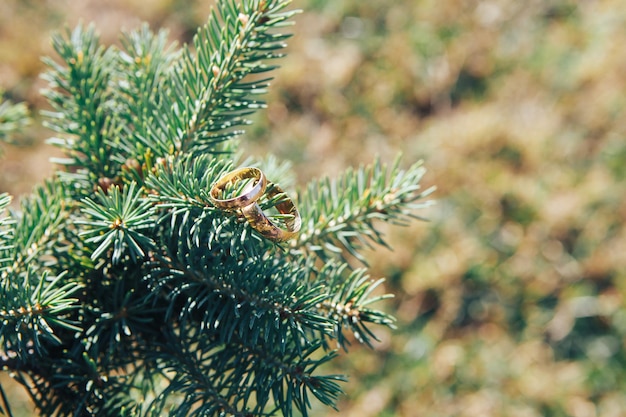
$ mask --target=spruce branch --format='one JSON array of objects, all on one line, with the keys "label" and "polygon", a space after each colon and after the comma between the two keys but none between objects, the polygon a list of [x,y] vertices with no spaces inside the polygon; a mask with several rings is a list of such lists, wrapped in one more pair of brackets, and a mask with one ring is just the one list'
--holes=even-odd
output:
[{"label": "spruce branch", "polygon": [[[34,279],[32,270],[28,270],[20,284],[14,287],[9,285],[9,281],[4,277],[0,291],[0,344],[3,352],[13,352],[23,359],[31,355],[31,351],[38,355],[46,354],[46,345],[59,345],[63,342],[57,335],[55,329],[64,328],[71,331],[76,331],[80,329],[68,314],[72,310],[77,308],[77,299],[71,297],[80,287],[74,283],[70,282],[63,283],[63,275],[51,278],[45,273],[38,279]],[[36,287],[32,287],[31,282],[37,282]]]},{"label": "spruce branch", "polygon": [[[248,341],[253,345],[261,344],[278,346],[284,350],[288,344],[308,344],[307,336],[314,340],[322,335],[330,335],[334,325],[332,321],[317,312],[317,306],[329,297],[322,285],[310,285],[311,266],[280,263],[273,259],[253,258],[214,250],[207,251],[194,245],[179,245],[176,259],[168,258],[162,259],[152,273],[156,290],[167,288],[172,306],[182,304],[182,308],[176,311],[168,310],[168,315],[178,314],[180,322],[197,321],[202,328],[216,334],[224,343],[236,336]],[[210,267],[211,275],[205,273]]]},{"label": "spruce branch", "polygon": [[229,150],[218,146],[223,142],[241,134],[237,127],[249,124],[246,116],[266,105],[255,97],[266,92],[270,78],[247,79],[251,76],[274,70],[275,66],[267,65],[266,61],[282,57],[281,49],[285,47],[284,41],[291,35],[271,33],[273,29],[282,27],[295,12],[283,10],[291,1],[251,1],[240,4],[232,0],[219,2],[206,25],[200,29],[194,38],[195,57],[187,47],[183,51],[183,57],[179,69],[173,73],[171,91],[166,98],[169,102],[167,108],[172,109],[170,131],[175,135],[174,143],[178,149],[196,154]]},{"label": "spruce branch", "polygon": [[[339,391],[338,382],[346,379],[340,375],[315,375],[316,368],[333,359],[336,353],[324,353],[319,343],[312,345],[305,350],[284,349],[271,344],[252,346],[237,337],[225,344],[221,341],[198,336],[203,330],[196,327],[183,327],[184,337],[199,341],[192,351],[188,350],[187,344],[169,344],[158,349],[156,355],[164,373],[172,376],[170,382],[150,407],[154,410],[162,410],[166,405],[171,404],[171,415],[211,415],[266,416],[275,415],[278,410],[285,416],[293,415],[293,406],[306,417],[310,403],[308,398],[309,392],[325,404],[333,405]],[[178,336],[170,335],[167,340],[180,340]],[[185,401],[175,401],[183,393]],[[158,415],[154,411],[149,415]]]},{"label": "spruce branch", "polygon": [[3,100],[4,92],[0,88],[0,142],[14,143],[15,139],[15,135],[21,132],[32,123],[27,106],[23,103],[14,103],[9,100]]},{"label": "spruce branch", "polygon": [[356,169],[349,169],[337,179],[322,178],[311,182],[299,200],[302,217],[306,219],[298,239],[291,242],[292,249],[311,252],[325,260],[339,257],[347,261],[346,252],[367,265],[366,260],[360,252],[364,248],[372,248],[374,244],[388,246],[383,234],[376,228],[376,222],[384,222],[399,225],[406,225],[410,219],[423,219],[414,214],[416,210],[425,208],[433,202],[424,200],[435,188],[420,191],[420,181],[425,172],[420,161],[404,171],[400,167],[400,157],[390,167],[376,159],[374,164]]},{"label": "spruce branch", "polygon": [[7,193],[2,193],[0,196],[0,276],[6,269],[8,267],[11,260],[11,252],[14,235],[14,231],[13,227],[16,221],[12,217],[6,214],[7,208],[11,202],[11,198]]},{"label": "spruce branch", "polygon": [[344,269],[348,269],[346,264],[341,264],[334,273],[329,274],[333,279],[328,292],[333,296],[328,300],[324,301],[320,306],[320,310],[325,312],[335,320],[335,336],[339,345],[346,351],[350,344],[349,340],[344,333],[344,329],[348,329],[359,343],[365,344],[373,348],[372,340],[380,341],[368,325],[373,324],[394,328],[395,319],[391,315],[370,308],[369,305],[393,297],[393,295],[387,294],[372,297],[373,292],[383,283],[384,279],[373,281],[366,273],[366,269],[358,269],[350,273],[347,278],[344,278]]},{"label": "spruce branch", "polygon": [[145,23],[140,29],[123,34],[121,40],[122,48],[119,53],[120,64],[115,76],[115,88],[116,101],[121,107],[118,111],[123,130],[116,145],[120,152],[113,155],[120,165],[126,163],[126,158],[134,158],[139,164],[150,163],[153,155],[167,155],[172,153],[171,145],[162,132],[165,131],[160,114],[163,108],[162,102],[164,93],[168,88],[167,81],[173,65],[179,60],[180,54],[167,39],[167,31],[161,30],[155,35]]},{"label": "spruce branch", "polygon": [[102,189],[97,192],[97,201],[87,198],[82,200],[83,206],[82,211],[89,219],[77,223],[86,226],[85,230],[78,235],[82,237],[87,237],[86,243],[95,243],[99,245],[92,253],[91,258],[95,260],[108,250],[112,249],[111,261],[114,265],[119,263],[124,253],[128,248],[130,260],[134,260],[145,257],[148,250],[154,247],[155,243],[151,238],[142,232],[146,229],[153,227],[153,206],[149,200],[142,198],[141,191],[135,182],[131,182],[128,187],[121,190],[116,186],[111,187],[106,194]]},{"label": "spruce branch", "polygon": [[9,274],[22,274],[29,268],[33,270],[38,270],[54,266],[54,260],[61,256],[60,252],[65,241],[65,236],[72,230],[68,225],[68,219],[70,218],[71,206],[67,191],[62,184],[52,181],[47,181],[42,185],[36,187],[31,195],[22,200],[19,214],[15,213],[11,216],[14,220],[12,248],[9,252],[11,259],[11,263],[9,267]]},{"label": "spruce branch", "polygon": [[64,35],[54,35],[52,44],[62,63],[58,63],[48,58],[43,61],[51,69],[42,76],[50,84],[44,94],[55,111],[47,111],[41,112],[46,118],[45,126],[65,135],[49,139],[49,143],[64,149],[66,153],[66,159],[57,159],[56,162],[81,171],[69,176],[73,180],[96,181],[99,177],[113,177],[117,167],[111,164],[110,156],[112,148],[109,139],[119,136],[119,128],[114,121],[115,110],[110,84],[116,62],[113,48],[105,49],[101,46],[93,26],[86,28],[79,26],[73,31],[66,30]]}]

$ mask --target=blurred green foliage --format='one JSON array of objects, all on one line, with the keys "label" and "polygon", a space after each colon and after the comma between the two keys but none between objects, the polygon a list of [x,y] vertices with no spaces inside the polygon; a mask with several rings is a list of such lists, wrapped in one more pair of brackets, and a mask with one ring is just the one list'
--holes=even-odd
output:
[{"label": "blurred green foliage", "polygon": [[[340,407],[342,416],[397,416],[618,417],[626,410],[626,117],[626,77],[626,3],[618,0],[577,1],[339,0],[295,0],[294,5],[302,9],[289,48],[267,100],[269,108],[258,116],[243,144],[248,153],[272,153],[293,161],[301,182],[382,156],[388,160],[401,148],[407,160],[425,159],[428,184],[436,184],[438,205],[427,214],[432,222],[392,231],[393,251],[377,251],[369,256],[377,274],[388,276],[387,290],[398,295],[387,307],[399,316],[398,331],[381,333],[377,351],[361,350],[341,363],[352,377]],[[58,23],[94,20],[101,31],[113,34],[141,19],[172,29],[172,36],[185,40],[206,17],[208,3],[195,0],[108,1],[105,9],[98,1],[46,3],[45,9],[31,2],[5,0],[0,7],[0,85],[11,95],[39,106],[33,75],[39,72],[38,57],[49,50],[43,43]]]}]

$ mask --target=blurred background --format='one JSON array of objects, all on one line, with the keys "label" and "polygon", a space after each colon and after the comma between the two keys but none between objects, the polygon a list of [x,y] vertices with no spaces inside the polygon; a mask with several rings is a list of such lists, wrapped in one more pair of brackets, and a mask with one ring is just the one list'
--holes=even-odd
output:
[{"label": "blurred background", "polygon": [[[336,371],[351,375],[337,413],[315,404],[313,416],[536,417],[543,416],[618,417],[626,414],[626,117],[626,2],[617,0],[463,0],[294,0],[293,7],[303,9],[292,30],[294,34],[267,99],[268,109],[258,114],[241,144],[246,153],[261,156],[268,152],[293,161],[299,185],[321,175],[333,176],[348,167],[370,162],[377,154],[389,162],[401,151],[406,165],[423,158],[428,171],[423,186],[437,185],[436,206],[419,214],[431,219],[403,229],[388,228],[394,251],[379,250],[370,254],[373,276],[387,276],[387,290],[397,296],[384,307],[398,316],[397,331],[378,330],[381,341],[374,351],[359,347],[335,361]],[[33,110],[46,107],[40,93],[41,56],[51,54],[50,33],[81,22],[94,22],[105,44],[118,43],[119,30],[137,28],[142,20],[170,30],[171,39],[186,43],[208,15],[212,0],[1,0],[0,5],[0,85],[14,101],[26,101]],[[4,146],[0,167],[0,191],[21,195],[55,169],[47,160],[58,152],[42,142],[51,132],[35,128],[22,146]]]}]

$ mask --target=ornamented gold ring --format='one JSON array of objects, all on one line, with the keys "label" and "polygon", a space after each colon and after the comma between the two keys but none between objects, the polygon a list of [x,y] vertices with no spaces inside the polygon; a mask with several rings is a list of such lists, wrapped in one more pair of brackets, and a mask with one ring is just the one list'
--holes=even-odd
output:
[{"label": "ornamented gold ring", "polygon": [[[241,208],[251,205],[264,194],[267,184],[267,180],[262,171],[257,168],[249,167],[244,167],[233,171],[223,176],[212,186],[209,196],[213,204],[217,207],[222,209],[231,210]],[[220,199],[229,186],[234,187],[237,182],[250,178],[258,181],[247,184],[240,195],[228,199]]]},{"label": "ornamented gold ring", "polygon": [[[241,209],[245,217],[254,229],[266,238],[276,242],[282,242],[288,240],[297,234],[301,227],[301,218],[299,213],[292,200],[284,195],[284,199],[278,202],[275,206],[279,213],[287,215],[284,221],[286,229],[282,229],[271,220],[267,216],[256,202],[246,206]],[[267,198],[270,199],[280,194],[284,194],[284,191],[276,185],[272,185],[267,194]]]}]

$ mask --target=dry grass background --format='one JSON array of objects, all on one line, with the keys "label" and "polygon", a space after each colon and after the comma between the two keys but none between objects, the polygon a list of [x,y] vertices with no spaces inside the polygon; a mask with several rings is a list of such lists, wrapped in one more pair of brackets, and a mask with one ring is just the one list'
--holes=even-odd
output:
[{"label": "dry grass background", "polygon": [[[338,369],[352,376],[340,404],[340,416],[579,417],[618,417],[626,413],[626,197],[626,48],[626,2],[618,0],[486,0],[482,1],[440,0],[294,0],[294,6],[301,9],[289,48],[267,100],[269,108],[257,116],[241,145],[252,155],[271,153],[293,161],[300,184],[318,175],[334,175],[348,166],[369,162],[378,154],[390,161],[401,150],[406,164],[423,158],[429,171],[424,185],[437,184],[437,206],[424,214],[432,221],[390,231],[395,251],[372,251],[373,275],[388,276],[388,290],[398,295],[387,307],[399,316],[398,331],[383,332],[376,351],[357,349],[337,362]],[[155,27],[169,27],[173,39],[189,40],[196,26],[204,23],[211,1],[170,0],[43,1],[3,0],[0,4],[0,83],[14,99],[27,101],[35,108],[45,106],[39,95],[40,55],[50,53],[49,32],[80,21],[94,21],[105,43],[116,43],[119,28],[134,28],[145,19]],[[36,129],[30,147],[5,147],[0,165],[0,191],[21,194],[54,169],[46,161],[55,151],[40,142],[49,133]],[[337,415],[316,406],[314,415]]]}]

